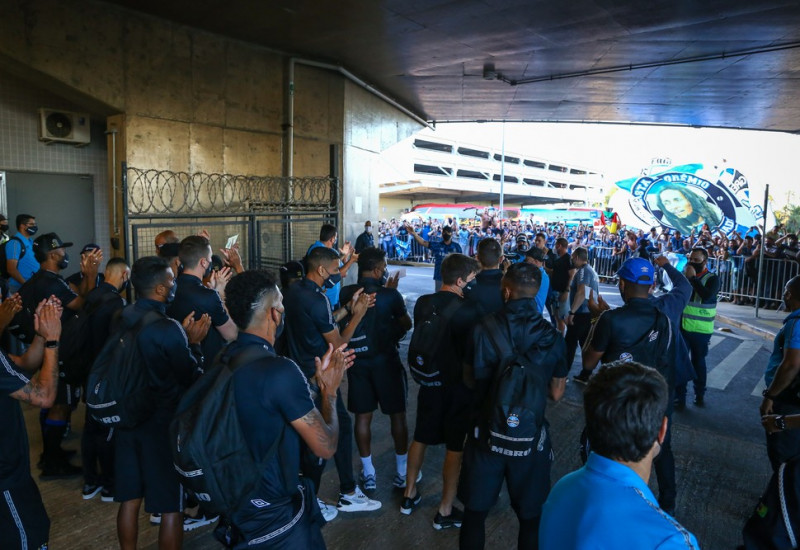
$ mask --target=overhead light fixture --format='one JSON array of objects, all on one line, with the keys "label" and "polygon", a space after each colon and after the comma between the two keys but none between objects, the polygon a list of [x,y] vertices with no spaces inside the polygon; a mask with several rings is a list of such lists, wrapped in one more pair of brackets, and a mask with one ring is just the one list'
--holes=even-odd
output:
[{"label": "overhead light fixture", "polygon": [[486,63],[483,68],[483,78],[486,80],[493,80],[497,79],[497,73],[495,67],[493,63]]}]

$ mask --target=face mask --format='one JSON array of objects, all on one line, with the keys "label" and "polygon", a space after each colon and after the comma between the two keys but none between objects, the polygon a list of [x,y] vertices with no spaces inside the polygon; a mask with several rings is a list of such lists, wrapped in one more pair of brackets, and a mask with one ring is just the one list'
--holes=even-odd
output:
[{"label": "face mask", "polygon": [[443,240],[446,242],[450,240],[451,240],[451,234],[447,232],[443,232],[442,235]]},{"label": "face mask", "polygon": [[208,278],[211,274],[213,269],[213,263],[212,265],[211,261],[205,270],[202,278],[204,279]]},{"label": "face mask", "polygon": [[26,227],[26,233],[31,236],[35,235],[36,234],[38,230],[38,226],[28,226],[30,227]]},{"label": "face mask", "polygon": [[370,226],[368,226],[364,229],[366,229],[366,232],[371,233],[372,231],[372,227]]},{"label": "face mask", "polygon": [[383,273],[380,279],[380,282],[383,287],[387,284],[389,277],[388,269],[384,269]]},{"label": "face mask", "polygon": [[168,293],[165,299],[165,303],[167,304],[171,304],[174,300],[176,294],[177,286],[177,285],[174,281],[173,284]]},{"label": "face mask", "polygon": [[703,263],[690,262],[687,264],[694,268],[695,272],[698,273],[702,271],[703,267]]},{"label": "face mask", "polygon": [[0,225],[0,231],[7,232],[9,228],[9,225],[5,224],[4,225]]},{"label": "face mask", "polygon": [[330,289],[334,288],[336,284],[338,284],[341,280],[341,274],[337,273],[338,274],[333,274],[328,277],[324,282],[325,288]]},{"label": "face mask", "polygon": [[285,325],[284,321],[285,317],[285,312],[280,312],[281,314],[281,319],[276,329],[275,337],[276,339],[280,337],[283,332]]},{"label": "face mask", "polygon": [[67,268],[69,264],[69,257],[67,253],[65,253],[64,257],[58,262],[57,267],[61,270],[63,270]]},{"label": "face mask", "polygon": [[124,280],[121,287],[118,292],[122,292],[127,290],[130,286],[130,280]]}]

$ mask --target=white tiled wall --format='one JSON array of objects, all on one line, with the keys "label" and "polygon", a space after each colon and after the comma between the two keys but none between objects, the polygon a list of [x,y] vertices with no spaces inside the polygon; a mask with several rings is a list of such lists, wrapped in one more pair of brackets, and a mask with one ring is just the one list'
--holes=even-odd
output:
[{"label": "white tiled wall", "polygon": [[[79,148],[68,144],[46,144],[38,140],[38,109],[42,107],[81,112],[85,110],[42,89],[32,86],[16,77],[0,71],[0,171],[12,170],[19,171],[70,174],[88,174],[92,176],[94,184],[95,241],[102,246],[107,255],[110,251],[106,175],[107,150],[104,132],[105,118],[97,116],[92,118],[91,133],[91,144]],[[8,216],[13,221],[15,212]]]}]

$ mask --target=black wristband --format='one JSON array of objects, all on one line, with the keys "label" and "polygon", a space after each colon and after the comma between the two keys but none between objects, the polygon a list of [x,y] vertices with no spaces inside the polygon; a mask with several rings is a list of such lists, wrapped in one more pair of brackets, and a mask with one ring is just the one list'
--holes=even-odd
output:
[{"label": "black wristband", "polygon": [[779,431],[783,431],[786,429],[785,416],[786,415],[780,415],[775,417],[774,422],[775,426]]},{"label": "black wristband", "polygon": [[774,401],[775,400],[777,396],[770,395],[769,392],[769,388],[763,390],[762,395],[763,397]]},{"label": "black wristband", "polygon": [[58,348],[59,346],[59,341],[57,340],[47,340],[45,343],[45,348],[54,349]]}]

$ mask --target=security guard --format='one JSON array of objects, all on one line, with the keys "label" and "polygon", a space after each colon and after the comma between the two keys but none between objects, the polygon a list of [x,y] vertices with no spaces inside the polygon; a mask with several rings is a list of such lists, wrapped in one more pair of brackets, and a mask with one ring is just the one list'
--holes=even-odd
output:
[{"label": "security guard", "polygon": [[[550,491],[551,446],[547,422],[543,420],[539,442],[528,456],[506,456],[490,451],[480,442],[483,438],[480,418],[476,417],[465,447],[457,496],[466,505],[460,535],[460,548],[484,548],[485,522],[489,512],[495,503],[505,480],[512,506],[519,520],[518,548],[536,548],[542,506]],[[529,353],[547,353],[549,360],[541,365],[542,370],[536,381],[547,386],[539,390],[557,402],[563,395],[568,371],[565,340],[557,330],[540,315],[535,299],[541,280],[541,270],[530,263],[513,264],[502,279],[502,292],[505,303],[503,310],[493,315],[496,324],[523,357]],[[494,345],[486,320],[474,330],[474,355],[471,362],[474,378],[474,401],[476,410],[481,410],[487,400],[493,399],[491,390],[497,369],[510,358],[501,356]],[[536,412],[536,417],[544,419],[544,407]]]},{"label": "security guard", "polygon": [[[718,276],[708,271],[707,266],[708,253],[704,248],[698,247],[691,250],[689,261],[685,269],[685,274],[693,288],[692,296],[683,313],[681,325],[683,337],[691,353],[691,360],[696,376],[694,383],[695,397],[694,404],[700,407],[704,406],[704,398],[707,376],[706,357],[708,353],[710,338],[714,331],[714,324],[720,281]],[[686,384],[678,385],[676,398],[679,404],[685,402],[687,390]]]},{"label": "security guard", "polygon": [[347,372],[348,382],[348,410],[355,414],[355,437],[362,465],[360,482],[365,491],[377,489],[376,471],[372,461],[371,446],[371,424],[374,410],[380,405],[382,412],[390,417],[397,469],[393,483],[396,488],[406,488],[408,441],[408,431],[406,417],[407,385],[406,373],[399,355],[398,343],[411,327],[411,319],[407,311],[403,297],[398,291],[398,275],[388,276],[385,252],[379,248],[371,247],[360,250],[358,261],[359,277],[357,284],[344,287],[340,297],[346,304],[358,289],[368,294],[375,294],[375,305],[368,310],[349,345],[355,352],[355,362]]}]

